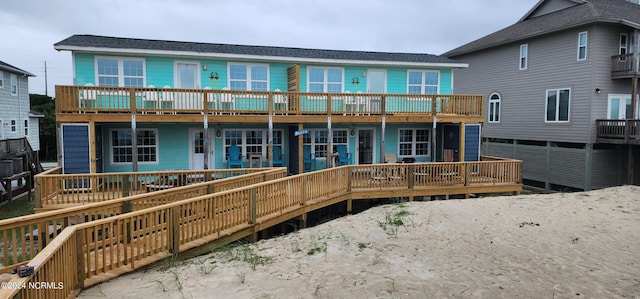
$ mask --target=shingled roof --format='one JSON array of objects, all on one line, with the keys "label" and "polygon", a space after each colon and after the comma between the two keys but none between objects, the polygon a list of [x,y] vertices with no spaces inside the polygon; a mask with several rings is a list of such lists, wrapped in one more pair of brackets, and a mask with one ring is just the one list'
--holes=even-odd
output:
[{"label": "shingled roof", "polygon": [[230,44],[206,43],[126,38],[89,35],[74,35],[53,45],[56,50],[87,51],[100,51],[109,52],[134,50],[138,52],[156,53],[160,51],[165,52],[184,53],[184,55],[228,54],[254,56],[279,57],[306,59],[346,60],[427,64],[456,64],[464,65],[446,57],[429,54],[381,52],[332,50],[263,46],[238,45]]},{"label": "shingled roof", "polygon": [[0,70],[3,70],[28,76],[35,77],[35,75],[31,73],[11,65],[4,62],[0,61]]},{"label": "shingled roof", "polygon": [[453,57],[518,41],[537,36],[588,24],[600,22],[605,23],[616,23],[640,29],[640,5],[623,0],[599,0],[575,1],[576,5],[550,13],[534,17],[535,9],[547,0],[542,0],[524,17],[515,24],[476,40],[442,54],[442,56],[449,57]]}]

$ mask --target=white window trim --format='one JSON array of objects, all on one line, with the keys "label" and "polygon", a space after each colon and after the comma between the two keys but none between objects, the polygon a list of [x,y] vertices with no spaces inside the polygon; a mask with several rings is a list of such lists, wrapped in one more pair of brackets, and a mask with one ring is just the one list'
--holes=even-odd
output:
[{"label": "white window trim", "polygon": [[174,87],[178,88],[179,76],[178,68],[178,64],[194,64],[196,65],[196,69],[195,71],[196,75],[195,80],[196,86],[195,88],[199,89],[201,86],[201,66],[200,62],[196,61],[191,61],[183,60],[185,61],[178,60],[174,62]]},{"label": "white window trim", "polygon": [[227,64],[227,85],[230,89],[231,85],[231,81],[242,81],[240,80],[231,80],[231,73],[230,69],[231,65],[241,65],[246,67],[247,73],[246,85],[247,87],[246,91],[252,91],[251,84],[253,81],[258,82],[264,82],[261,80],[251,80],[251,66],[262,66],[266,67],[267,77],[266,83],[268,92],[270,89],[270,64],[245,63],[229,62]]},{"label": "white window trim", "polygon": [[143,86],[147,86],[146,81],[146,59],[142,58],[130,57],[108,56],[95,56],[94,59],[94,72],[95,78],[94,78],[96,86],[99,86],[98,62],[99,59],[110,59],[118,61],[118,87],[124,87],[124,77],[125,79],[123,68],[123,60],[141,61],[142,63],[143,73],[142,77],[143,81]]},{"label": "white window trim", "polygon": [[[520,45],[520,53],[519,66],[519,70],[526,70],[528,67],[528,44],[524,44]],[[523,53],[523,48],[525,51],[524,56]],[[524,62],[524,67],[523,64],[523,60]]]},{"label": "white window trim", "polygon": [[[432,156],[431,150],[433,140],[431,134],[431,128],[422,128],[409,127],[405,128],[398,128],[397,134],[398,138],[398,143],[396,151],[398,158],[411,157],[418,157],[422,158],[423,157],[428,158]],[[417,143],[415,139],[417,130],[427,130],[427,135],[429,139],[428,144],[428,151],[427,155],[416,155],[416,145]],[[412,130],[414,139],[411,143],[411,150],[412,154],[408,155],[402,155],[400,149],[400,145],[406,142],[400,142],[400,130]]]},{"label": "white window trim", "polygon": [[[316,145],[322,145],[329,146],[329,140],[327,140],[327,143],[320,143],[316,144],[315,140],[315,136],[316,132],[321,131],[328,131],[328,128],[317,128],[315,129],[309,129],[308,135],[310,139],[309,143],[303,141],[303,145],[310,145],[311,149],[311,155],[319,159],[326,159],[326,156],[317,156],[315,149]],[[349,141],[350,133],[348,128],[332,128],[332,136],[337,136],[336,131],[343,131],[347,139],[347,143],[338,143],[334,142],[330,143],[334,146],[339,145],[347,145],[347,152],[350,153],[349,148]],[[328,139],[328,133],[327,136]]]},{"label": "white window trim", "polygon": [[[155,146],[156,148],[156,161],[149,162],[143,161],[138,161],[138,165],[156,165],[160,164],[160,150],[158,130],[157,128],[137,128],[135,132],[146,131],[155,131],[156,142]],[[132,165],[132,162],[114,162],[113,155],[113,147],[112,132],[120,130],[131,130],[131,128],[111,128],[108,134],[109,150],[109,161],[110,165]]]},{"label": "white window trim", "polygon": [[624,107],[625,111],[625,118],[626,116],[626,103],[627,99],[631,100],[631,94],[610,94],[608,95],[607,106],[607,112],[606,119],[610,119],[612,105],[611,107],[611,102],[613,98],[618,98],[622,101],[619,104],[619,110],[620,112],[620,108]]},{"label": "white window trim", "polygon": [[[12,96],[16,96],[19,94],[19,90],[18,77],[16,74],[10,74],[10,82],[9,86],[10,88],[10,92]],[[15,92],[14,89],[14,85],[15,87]]]},{"label": "white window trim", "polygon": [[11,119],[9,123],[10,125],[10,132],[17,132],[18,130],[18,123],[17,119]]},{"label": "white window trim", "polygon": [[[223,160],[226,161],[228,156],[227,149],[230,144],[227,144],[226,137],[226,132],[231,131],[241,131],[242,144],[239,144],[238,147],[240,147],[243,160],[248,160],[247,153],[247,146],[256,146],[256,144],[247,144],[247,131],[263,131],[261,144],[262,159],[267,159],[268,147],[268,129],[258,128],[237,128],[235,129],[231,128],[229,129],[224,129],[222,137],[223,149]],[[281,138],[282,143],[273,143],[272,146],[281,146],[283,150],[282,154],[284,155],[284,147],[283,149],[285,135],[284,134],[284,130],[278,129],[274,129],[273,132],[280,132]]]},{"label": "white window trim", "polygon": [[[334,67],[312,66],[307,66],[306,71],[306,79],[307,83],[306,85],[306,89],[309,93],[311,83],[309,79],[309,74],[311,69],[322,69],[324,73],[323,92],[328,93],[328,76],[327,74],[329,69],[340,69],[342,78],[340,82],[341,86],[340,93],[344,93],[345,87],[345,71],[343,67]],[[309,99],[320,100],[324,98],[313,97]],[[331,82],[331,84],[338,84],[335,82]],[[319,82],[314,82],[312,83],[316,84]]]},{"label": "white window trim", "polygon": [[[577,45],[578,43],[577,52],[577,60],[579,61],[583,61],[587,60],[588,56],[588,33],[587,31],[583,31],[578,34],[578,38]],[[584,33],[585,38],[585,42],[584,46],[581,45],[580,43],[581,37]],[[585,47],[584,48],[584,56],[582,59],[580,56],[580,51],[581,47]]]},{"label": "white window trim", "polygon": [[24,126],[25,136],[28,136],[29,122],[29,120],[28,119],[24,119]]},{"label": "white window trim", "polygon": [[[426,93],[425,92],[425,87],[428,86],[433,86],[431,85],[426,85],[425,74],[425,73],[430,72],[437,73],[438,75],[438,80],[436,88],[436,94],[439,94],[440,92],[441,75],[439,70],[426,70],[412,69],[408,69],[406,72],[406,93],[409,94],[409,89],[410,85],[416,85],[414,84],[409,84],[409,73],[412,72],[420,72],[422,75],[422,80],[420,85],[421,87],[421,93],[419,94],[428,94]],[[419,98],[411,97],[407,100],[422,100]]]},{"label": "white window trim", "polygon": [[[619,39],[619,55],[623,55],[622,53],[622,49],[625,49],[626,54],[630,53],[629,52],[629,37],[627,33],[621,33]],[[623,46],[622,41],[623,35],[625,38],[626,43]]]},{"label": "white window trim", "polygon": [[[571,88],[558,88],[556,89],[550,89],[546,90],[545,95],[545,104],[544,117],[545,123],[569,123],[571,119],[571,113],[570,115],[571,107],[571,99],[572,93]],[[561,90],[568,90],[569,92],[569,99],[567,107],[567,119],[566,121],[562,120],[558,120],[560,111],[559,109],[560,101],[559,95]],[[551,91],[557,91],[556,110],[555,120],[547,120],[548,97],[548,93]]]},{"label": "white window trim", "polygon": [[[500,123],[501,119],[501,112],[502,106],[501,99],[501,95],[497,93],[492,93],[489,97],[489,105],[488,122],[491,123]],[[492,120],[491,117],[492,103],[499,103],[496,113],[493,114],[496,115],[498,120]],[[492,98],[494,95],[498,96],[498,100],[493,100]]]}]

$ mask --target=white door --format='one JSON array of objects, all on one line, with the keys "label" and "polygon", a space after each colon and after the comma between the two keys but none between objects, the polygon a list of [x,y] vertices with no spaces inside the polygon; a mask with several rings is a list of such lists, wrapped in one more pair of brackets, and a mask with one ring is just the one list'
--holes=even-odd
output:
[{"label": "white door", "polygon": [[629,119],[633,118],[633,114],[631,110],[631,95],[610,94],[608,98],[608,106],[607,119]]},{"label": "white door", "polygon": [[[386,93],[386,70],[376,69],[367,69],[367,93],[374,93],[379,94]],[[370,105],[371,112],[380,112],[381,103],[380,105],[381,98],[377,97],[372,97]]]},{"label": "white door", "polygon": [[[204,129],[191,129],[190,132],[190,169],[195,170],[199,170],[204,169],[205,142],[204,137]],[[214,163],[212,152],[213,154],[213,150],[211,144],[211,133],[208,137],[209,143],[209,150],[208,169],[214,169],[213,161]]]},{"label": "white door", "polygon": [[176,62],[176,68],[175,87],[178,88],[193,88],[191,89],[199,88],[199,64],[195,63],[183,62]]}]

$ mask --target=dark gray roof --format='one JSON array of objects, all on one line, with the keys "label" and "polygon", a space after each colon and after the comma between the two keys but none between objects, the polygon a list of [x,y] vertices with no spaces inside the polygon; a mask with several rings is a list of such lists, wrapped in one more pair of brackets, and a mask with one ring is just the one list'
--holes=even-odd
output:
[{"label": "dark gray roof", "polygon": [[[586,2],[561,10],[535,17],[530,17],[534,11],[532,11],[520,21],[510,26],[447,52],[441,55],[447,57],[452,57],[509,43],[545,34],[587,24],[599,22],[614,23],[624,24],[635,28],[640,29],[640,5],[623,0],[588,0]],[[538,7],[542,1],[535,6]]]},{"label": "dark gray roof", "polygon": [[8,64],[2,61],[0,61],[0,70],[5,70],[11,72],[18,73],[18,74],[30,76],[35,77],[35,75],[29,72],[25,71],[21,69]]},{"label": "dark gray roof", "polygon": [[233,54],[311,59],[326,59],[394,62],[425,63],[459,63],[454,60],[440,56],[429,54],[356,51],[312,49],[268,46],[259,46],[190,42],[112,37],[89,35],[74,35],[53,45],[56,50],[65,50],[83,48],[97,48],[127,50],[148,50],[207,53]]}]

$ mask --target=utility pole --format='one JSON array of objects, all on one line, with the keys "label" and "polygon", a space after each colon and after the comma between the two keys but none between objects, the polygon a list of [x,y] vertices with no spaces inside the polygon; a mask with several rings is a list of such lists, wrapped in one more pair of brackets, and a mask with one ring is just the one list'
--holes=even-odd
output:
[{"label": "utility pole", "polygon": [[47,80],[48,82],[47,77],[47,65],[45,60],[44,62],[45,78],[45,94],[48,98],[48,85]]}]

